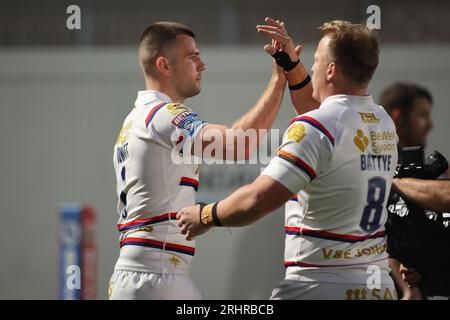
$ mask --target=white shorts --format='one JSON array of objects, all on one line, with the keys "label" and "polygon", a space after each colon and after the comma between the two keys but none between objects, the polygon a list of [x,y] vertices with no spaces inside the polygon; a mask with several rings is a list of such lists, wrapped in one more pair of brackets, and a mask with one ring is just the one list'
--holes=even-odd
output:
[{"label": "white shorts", "polygon": [[394,284],[382,284],[379,289],[369,289],[366,284],[329,283],[325,282],[317,282],[293,280],[284,279],[272,292],[270,300],[396,300],[398,299]]},{"label": "white shorts", "polygon": [[131,271],[119,270],[115,270],[112,276],[109,285],[109,299],[112,300],[197,300],[202,299],[200,291],[190,277],[186,275],[168,273],[164,274]]}]

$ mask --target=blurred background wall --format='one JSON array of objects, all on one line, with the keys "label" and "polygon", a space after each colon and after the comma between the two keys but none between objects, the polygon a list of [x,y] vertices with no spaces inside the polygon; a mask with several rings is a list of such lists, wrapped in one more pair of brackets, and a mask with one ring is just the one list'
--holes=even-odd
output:
[{"label": "blurred background wall", "polygon": [[[185,102],[209,122],[231,123],[255,103],[270,76],[270,58],[261,50],[266,41],[255,32],[255,27],[267,15],[286,20],[293,38],[305,44],[302,59],[307,67],[311,67],[315,44],[318,39],[317,26],[327,20],[344,18],[356,22],[366,21],[365,10],[369,4],[379,4],[382,16],[380,33],[382,45],[381,61],[369,91],[377,98],[384,87],[398,80],[414,81],[429,88],[435,99],[433,114],[435,126],[429,138],[428,152],[438,150],[449,158],[450,82],[450,31],[445,18],[450,6],[447,1],[374,1],[350,1],[311,3],[283,0],[274,2],[250,0],[222,1],[195,0],[185,1],[96,1],[62,1],[2,1],[0,6],[0,141],[2,148],[0,164],[0,212],[2,224],[0,235],[0,299],[53,299],[57,297],[57,240],[58,206],[60,202],[79,201],[92,204],[98,212],[98,298],[107,298],[107,284],[118,254],[118,245],[115,181],[112,163],[112,149],[124,118],[133,106],[137,90],[143,89],[143,80],[138,67],[135,44],[145,26],[159,20],[177,20],[190,25],[196,33],[207,69],[204,74],[202,94]],[[231,230],[218,229],[199,239],[191,274],[207,299],[265,299],[283,276],[283,211],[279,210],[251,227]],[[253,180],[260,171],[257,165],[235,165],[225,166],[202,166],[198,198],[208,200],[226,195],[239,186]],[[66,9],[69,4],[77,4],[81,7],[82,30],[70,31],[66,29]],[[283,131],[294,113],[287,93],[274,127]]]}]

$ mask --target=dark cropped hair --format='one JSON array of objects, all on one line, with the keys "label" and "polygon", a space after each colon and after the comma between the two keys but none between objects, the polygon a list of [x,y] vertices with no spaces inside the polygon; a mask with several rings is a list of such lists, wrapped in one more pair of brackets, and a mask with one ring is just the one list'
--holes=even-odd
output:
[{"label": "dark cropped hair", "polygon": [[195,36],[190,28],[180,23],[163,21],[161,22],[157,22],[147,27],[144,31],[139,42],[139,60],[145,74],[150,75],[154,74],[155,70],[154,65],[157,57],[162,54],[165,48],[176,40],[177,35],[187,35],[195,39]]}]

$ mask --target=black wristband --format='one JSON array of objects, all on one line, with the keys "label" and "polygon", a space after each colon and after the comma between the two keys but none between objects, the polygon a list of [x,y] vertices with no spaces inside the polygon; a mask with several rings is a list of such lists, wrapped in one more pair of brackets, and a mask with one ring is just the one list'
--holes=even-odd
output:
[{"label": "black wristband", "polygon": [[311,81],[311,76],[310,78],[309,73],[306,78],[301,82],[297,84],[293,85],[289,85],[289,89],[292,91],[297,90],[299,90],[303,88]]},{"label": "black wristband", "polygon": [[214,204],[212,208],[212,215],[213,221],[216,227],[217,226],[223,226],[223,225],[219,219],[218,218],[217,213],[217,209],[218,203],[221,201],[219,201],[215,203]]},{"label": "black wristband", "polygon": [[287,53],[283,51],[276,51],[272,56],[275,60],[278,65],[282,67],[285,71],[290,71],[296,67],[299,63],[300,61],[298,58],[298,60],[294,62],[292,61]]},{"label": "black wristband", "polygon": [[202,225],[204,225],[203,221],[202,220],[202,211],[203,209],[207,204],[203,202],[199,202],[195,204],[201,205],[200,206],[199,215],[199,219]]}]

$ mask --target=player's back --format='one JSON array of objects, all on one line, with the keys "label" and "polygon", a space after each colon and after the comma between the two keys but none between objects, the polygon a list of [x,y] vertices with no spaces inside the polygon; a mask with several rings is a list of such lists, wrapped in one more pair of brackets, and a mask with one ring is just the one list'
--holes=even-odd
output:
[{"label": "player's back", "polygon": [[[293,120],[286,134],[293,131],[296,125],[304,126],[304,142],[291,146],[298,149],[296,153],[310,169],[311,181],[297,196],[298,200],[287,203],[285,228],[286,234],[285,262],[288,274],[296,274],[314,278],[314,274],[327,274],[326,279],[332,282],[360,283],[361,279],[355,276],[355,270],[359,269],[362,277],[367,278],[366,270],[368,265],[376,265],[388,271],[384,225],[387,219],[386,204],[397,159],[396,137],[395,127],[391,119],[381,106],[374,104],[370,96],[359,96],[337,95],[326,99],[318,109],[300,116]],[[306,138],[309,132],[313,135],[319,134],[323,139],[315,140]],[[315,157],[303,156],[306,152],[302,148],[306,150],[310,149],[317,153]],[[338,276],[329,269],[338,272]],[[289,147],[282,149],[289,151]]]}]

